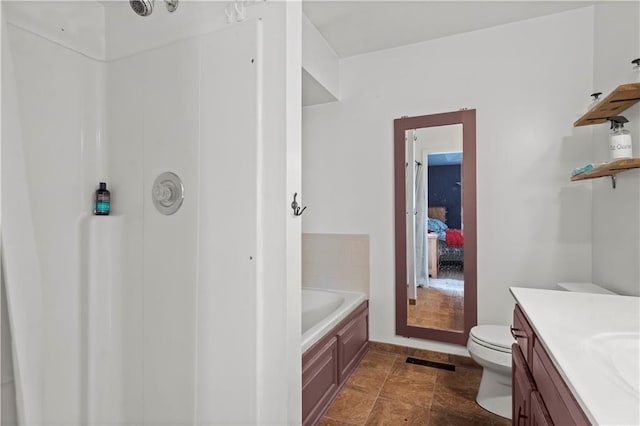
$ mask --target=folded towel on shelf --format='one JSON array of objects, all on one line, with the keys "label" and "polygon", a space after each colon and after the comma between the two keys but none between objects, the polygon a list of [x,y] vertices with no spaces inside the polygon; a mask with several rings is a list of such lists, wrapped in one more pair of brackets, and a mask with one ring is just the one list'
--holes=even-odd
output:
[{"label": "folded towel on shelf", "polygon": [[586,172],[592,170],[594,167],[594,165],[590,163],[582,167],[576,168],[572,171],[572,177]]}]

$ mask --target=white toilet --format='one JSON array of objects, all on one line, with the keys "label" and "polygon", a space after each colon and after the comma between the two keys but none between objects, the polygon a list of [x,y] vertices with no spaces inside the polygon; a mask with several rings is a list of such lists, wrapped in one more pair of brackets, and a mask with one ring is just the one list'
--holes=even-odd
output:
[{"label": "white toilet", "polygon": [[483,408],[502,417],[511,418],[511,398],[512,388],[511,365],[512,361],[511,346],[515,341],[511,334],[509,326],[497,325],[481,325],[472,328],[470,332],[467,347],[471,356],[483,369],[482,377],[476,400]]},{"label": "white toilet", "polygon": [[[476,400],[479,405],[485,409],[500,416],[511,419],[511,413],[512,407],[511,402],[512,388],[511,365],[511,346],[515,341],[510,332],[509,326],[499,325],[482,325],[471,328],[467,348],[471,356],[483,369],[482,377]],[[592,293],[616,294],[592,283],[557,283],[558,290]]]}]

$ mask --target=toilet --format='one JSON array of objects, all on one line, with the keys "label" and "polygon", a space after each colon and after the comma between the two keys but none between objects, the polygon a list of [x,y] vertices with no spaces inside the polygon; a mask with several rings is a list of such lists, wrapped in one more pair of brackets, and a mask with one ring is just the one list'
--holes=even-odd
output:
[{"label": "toilet", "polygon": [[[482,377],[476,400],[479,405],[490,412],[509,419],[513,418],[511,414],[512,406],[511,347],[515,340],[511,334],[509,326],[499,325],[479,325],[470,330],[467,348],[471,356],[483,369]],[[616,294],[592,283],[558,283],[557,288],[563,291],[608,294]]]},{"label": "toilet", "polygon": [[467,348],[471,356],[483,369],[482,377],[476,400],[481,407],[497,415],[510,419],[512,410],[511,401],[512,386],[511,367],[512,359],[511,346],[515,341],[511,334],[509,326],[499,325],[479,325],[470,330]]}]

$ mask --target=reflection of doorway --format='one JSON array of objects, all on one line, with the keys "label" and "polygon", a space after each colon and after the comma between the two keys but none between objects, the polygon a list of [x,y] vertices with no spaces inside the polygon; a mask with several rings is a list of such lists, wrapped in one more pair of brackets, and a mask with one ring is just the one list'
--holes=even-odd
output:
[{"label": "reflection of doorway", "polygon": [[437,252],[429,251],[429,259],[434,266],[429,270],[431,277],[436,278],[440,275],[441,271],[454,272],[462,272],[464,264],[462,206],[462,187],[461,182],[462,152],[454,152],[429,153],[426,159],[427,169],[427,185],[426,203],[428,230],[429,237],[433,239],[434,234],[437,235],[437,241],[431,241],[433,248],[437,247]]},{"label": "reflection of doorway", "polygon": [[415,197],[417,222],[426,224],[423,230],[416,226],[415,247],[416,265],[426,265],[424,274],[416,289],[415,304],[409,304],[407,321],[408,325],[447,330],[462,330],[464,326],[464,282],[463,263],[464,257],[463,244],[456,246],[455,240],[448,241],[450,234],[457,235],[463,229],[462,216],[462,198],[461,175],[462,152],[430,152],[426,149],[421,151],[418,157],[424,169],[422,174],[416,173]]}]

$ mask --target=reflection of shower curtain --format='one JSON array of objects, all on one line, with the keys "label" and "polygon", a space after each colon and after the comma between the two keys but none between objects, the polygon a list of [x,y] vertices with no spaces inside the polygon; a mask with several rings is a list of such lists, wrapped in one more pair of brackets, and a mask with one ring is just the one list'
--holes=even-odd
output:
[{"label": "reflection of shower curtain", "polygon": [[425,233],[426,217],[426,190],[426,176],[424,164],[416,161],[415,166],[415,189],[414,193],[415,205],[415,250],[416,248],[415,258],[416,284],[420,286],[427,286],[428,284],[426,243],[427,241]]},{"label": "reflection of shower curtain", "polygon": [[12,347],[18,423],[22,425],[36,425],[42,423],[41,367],[42,291],[39,264],[35,241],[26,172],[25,160],[20,127],[14,70],[6,31],[7,25],[2,21],[2,159],[2,219],[4,225],[2,235],[2,253],[3,275],[7,299],[9,323],[12,337]]}]

